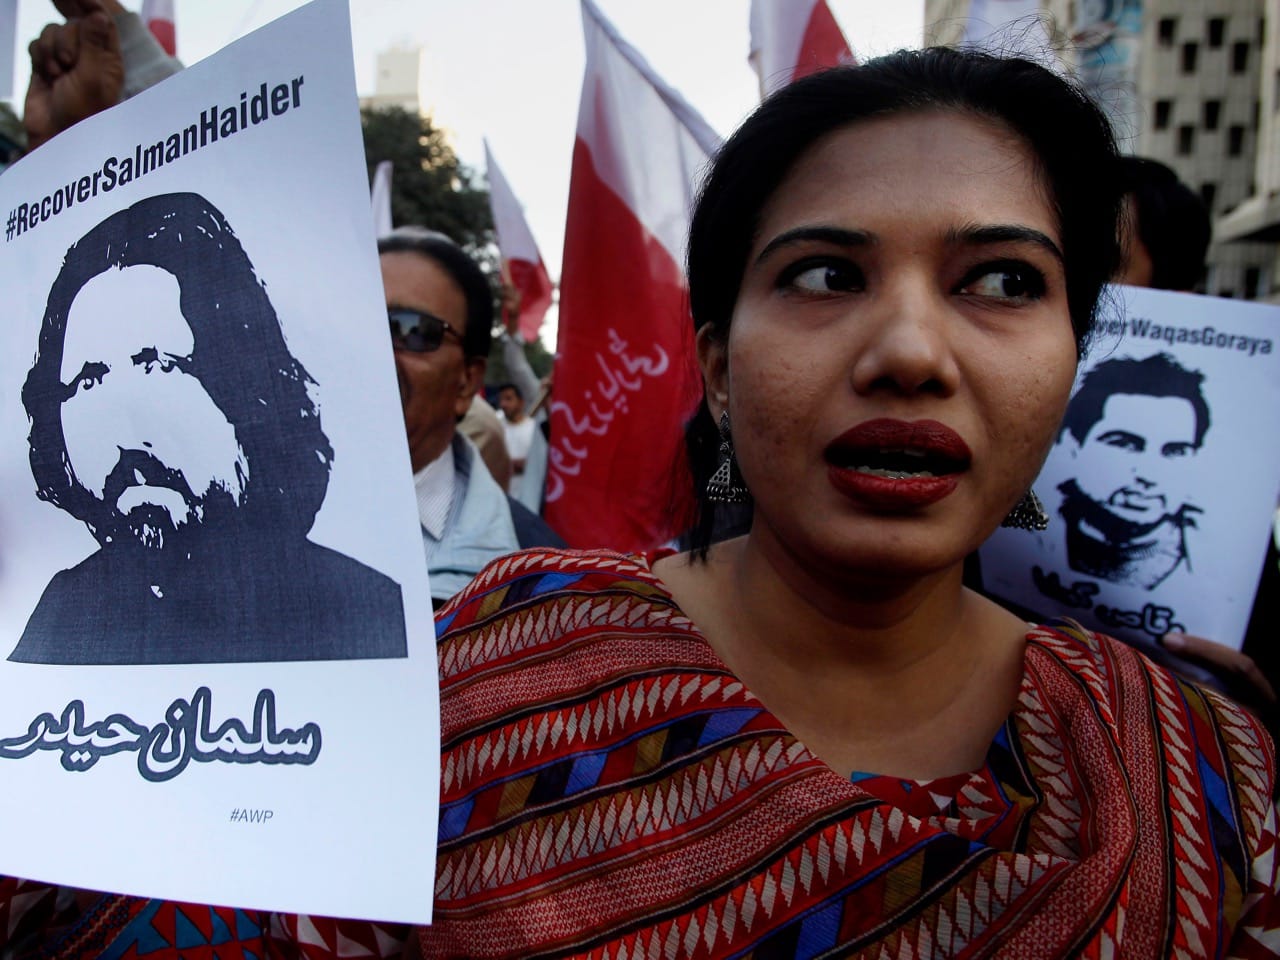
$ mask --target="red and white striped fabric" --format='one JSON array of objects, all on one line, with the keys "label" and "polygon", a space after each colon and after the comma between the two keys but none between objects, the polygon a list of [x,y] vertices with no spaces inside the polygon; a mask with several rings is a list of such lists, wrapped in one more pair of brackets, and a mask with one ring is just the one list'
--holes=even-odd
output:
[{"label": "red and white striped fabric", "polygon": [[174,0],[142,0],[141,18],[169,56],[176,56],[176,35],[174,5]]},{"label": "red and white striped fabric", "polygon": [[520,204],[485,141],[485,153],[490,202],[504,275],[519,294],[519,332],[528,343],[536,338],[552,298],[552,286],[550,278]]},{"label": "red and white striped fabric", "polygon": [[701,395],[682,263],[691,208],[703,168],[720,139],[682,97],[662,81],[589,0],[582,0],[586,49],[586,67],[574,151],[562,276],[545,517],[572,546],[632,550],[652,548],[680,531],[688,522],[686,505],[691,503],[684,477],[682,427]]},{"label": "red and white striped fabric", "polygon": [[825,68],[856,61],[825,0],[752,0],[750,15],[751,48],[748,59],[758,76],[762,98],[798,79]]}]

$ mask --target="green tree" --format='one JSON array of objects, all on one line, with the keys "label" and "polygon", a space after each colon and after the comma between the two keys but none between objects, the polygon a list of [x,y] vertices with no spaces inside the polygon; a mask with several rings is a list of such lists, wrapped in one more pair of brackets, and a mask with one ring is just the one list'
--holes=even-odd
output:
[{"label": "green tree", "polygon": [[[428,119],[397,107],[362,109],[362,125],[368,175],[371,181],[378,162],[389,161],[393,164],[391,208],[393,225],[417,224],[442,232],[463,246],[476,259],[490,279],[495,297],[495,324],[501,322],[498,301],[500,260],[493,228],[488,191],[474,172],[459,160],[443,132]],[[541,377],[551,370],[553,358],[539,339],[525,348],[534,371]],[[489,360],[487,382],[492,384],[508,379],[496,339]]]},{"label": "green tree", "polygon": [[362,126],[369,182],[379,161],[389,161],[393,164],[391,209],[393,225],[418,224],[448,235],[475,257],[492,277],[497,275],[498,261],[487,189],[480,184],[475,173],[458,159],[446,136],[430,119],[397,107],[362,109]]}]

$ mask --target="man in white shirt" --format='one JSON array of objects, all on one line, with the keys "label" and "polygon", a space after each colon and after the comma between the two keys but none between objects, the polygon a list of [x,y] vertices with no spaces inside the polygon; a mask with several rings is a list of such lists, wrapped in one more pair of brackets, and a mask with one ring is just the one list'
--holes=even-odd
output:
[{"label": "man in white shirt", "polygon": [[486,276],[459,246],[443,235],[417,227],[401,227],[379,241],[380,258],[395,359],[434,602],[439,605],[459,590],[491,559],[525,546],[564,544],[538,517],[509,499],[484,466],[473,444],[456,429],[483,380],[493,321],[493,295]]},{"label": "man in white shirt", "polygon": [[503,429],[506,442],[507,451],[512,463],[513,473],[518,476],[524,474],[536,425],[534,420],[525,414],[525,401],[518,387],[513,382],[500,385],[497,391],[497,403],[503,417]]}]

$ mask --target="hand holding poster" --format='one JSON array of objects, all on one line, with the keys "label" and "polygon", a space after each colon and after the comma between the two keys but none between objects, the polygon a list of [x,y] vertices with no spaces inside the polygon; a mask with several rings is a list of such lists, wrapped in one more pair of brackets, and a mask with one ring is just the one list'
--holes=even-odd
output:
[{"label": "hand holding poster", "polygon": [[1103,325],[1084,362],[1059,435],[1035,487],[1052,520],[1044,533],[1000,529],[981,550],[984,587],[992,594],[1046,616],[1071,616],[1088,626],[1124,638],[1150,644],[1169,631],[1191,632],[1239,649],[1258,582],[1280,481],[1280,440],[1267,425],[1280,403],[1280,355],[1275,338],[1280,310],[1263,305],[1122,286],[1115,290],[1124,315]]},{"label": "hand holding poster", "polygon": [[0,177],[0,200],[7,222],[0,276],[10,310],[0,338],[0,636],[0,811],[22,827],[0,849],[0,873],[92,889],[282,911],[418,922],[430,919],[431,873],[406,866],[433,862],[439,742],[432,615],[374,244],[351,62],[347,4],[341,0],[317,0],[166,82],[61,134]]}]

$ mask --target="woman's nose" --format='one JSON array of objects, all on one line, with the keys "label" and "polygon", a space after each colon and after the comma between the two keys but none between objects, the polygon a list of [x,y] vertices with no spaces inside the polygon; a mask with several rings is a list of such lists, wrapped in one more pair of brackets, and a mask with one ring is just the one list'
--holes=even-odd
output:
[{"label": "woman's nose", "polygon": [[923,393],[947,396],[956,388],[958,370],[951,342],[953,319],[944,295],[925,279],[908,276],[894,280],[875,291],[859,312],[859,347],[853,368],[853,387],[862,394],[880,390],[903,395]]}]

